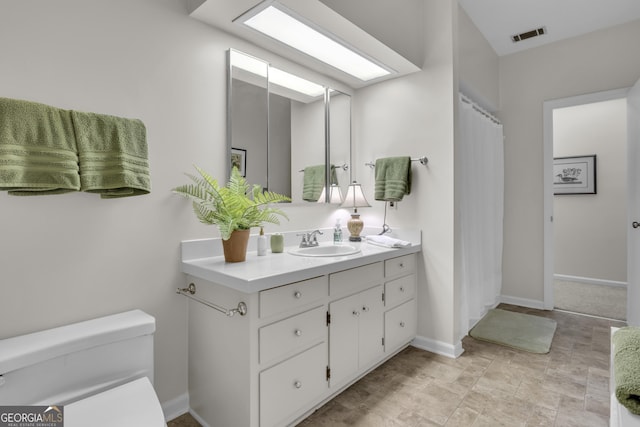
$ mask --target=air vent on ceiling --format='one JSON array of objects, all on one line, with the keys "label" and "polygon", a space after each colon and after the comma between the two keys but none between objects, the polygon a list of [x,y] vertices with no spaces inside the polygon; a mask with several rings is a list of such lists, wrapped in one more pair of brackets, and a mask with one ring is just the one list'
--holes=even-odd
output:
[{"label": "air vent on ceiling", "polygon": [[519,42],[530,38],[535,37],[546,34],[546,27],[540,27],[540,28],[528,31],[520,34],[510,36],[512,40],[515,44],[515,42]]}]

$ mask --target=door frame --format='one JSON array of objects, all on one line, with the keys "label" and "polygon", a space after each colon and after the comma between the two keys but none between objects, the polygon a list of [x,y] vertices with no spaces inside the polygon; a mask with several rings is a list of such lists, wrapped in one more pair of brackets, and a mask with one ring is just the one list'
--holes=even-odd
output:
[{"label": "door frame", "polygon": [[543,218],[544,225],[543,262],[543,278],[544,282],[543,305],[545,310],[552,310],[554,306],[554,247],[553,243],[554,237],[553,210],[554,205],[553,184],[553,109],[626,98],[630,88],[623,88],[545,101],[543,105]]}]

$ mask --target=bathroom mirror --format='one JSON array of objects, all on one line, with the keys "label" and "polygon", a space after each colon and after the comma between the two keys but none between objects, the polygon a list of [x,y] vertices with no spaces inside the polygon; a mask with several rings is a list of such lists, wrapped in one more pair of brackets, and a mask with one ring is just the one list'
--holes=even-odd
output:
[{"label": "bathroom mirror", "polygon": [[[318,190],[311,193],[306,190],[304,168],[322,168],[325,177],[334,177],[335,182],[345,189],[349,182],[351,131],[350,95],[333,90],[275,67],[260,59],[230,48],[229,52],[228,109],[228,128],[227,149],[230,173],[232,165],[237,165],[250,184],[260,184],[263,188],[290,196],[293,203],[304,204],[329,201],[330,196]],[[333,174],[326,166],[327,159],[335,166]],[[335,107],[330,103],[333,97]],[[333,120],[335,127],[329,125]]]}]

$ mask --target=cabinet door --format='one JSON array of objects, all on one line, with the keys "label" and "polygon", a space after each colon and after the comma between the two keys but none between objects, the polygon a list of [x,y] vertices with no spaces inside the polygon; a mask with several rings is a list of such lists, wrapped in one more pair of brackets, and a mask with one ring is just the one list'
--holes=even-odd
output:
[{"label": "cabinet door", "polygon": [[331,371],[330,383],[332,386],[341,383],[345,380],[353,375],[358,369],[358,319],[361,311],[360,302],[360,295],[356,294],[330,303],[329,307],[329,311],[331,315],[331,321],[329,327],[329,359]]},{"label": "cabinet door", "polygon": [[359,306],[361,313],[359,317],[359,368],[366,366],[381,358],[384,353],[384,349],[382,341],[384,330],[384,324],[383,320],[384,316],[384,310],[382,298],[384,288],[380,285],[360,293]]}]

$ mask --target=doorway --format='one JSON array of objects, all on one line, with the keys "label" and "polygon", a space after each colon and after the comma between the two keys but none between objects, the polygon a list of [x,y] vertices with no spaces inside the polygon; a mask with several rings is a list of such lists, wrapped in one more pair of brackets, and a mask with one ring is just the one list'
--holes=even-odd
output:
[{"label": "doorway", "polygon": [[[603,317],[626,319],[626,246],[626,201],[627,197],[626,154],[626,101],[627,89],[622,89],[544,102],[545,226],[545,268],[544,301],[545,309],[558,308]],[[581,156],[594,155],[594,189],[568,191],[575,194],[553,194],[563,192],[563,185],[554,182],[554,175],[558,168],[565,170],[564,166],[554,166],[554,158]],[[555,160],[559,164],[568,160]]]}]

